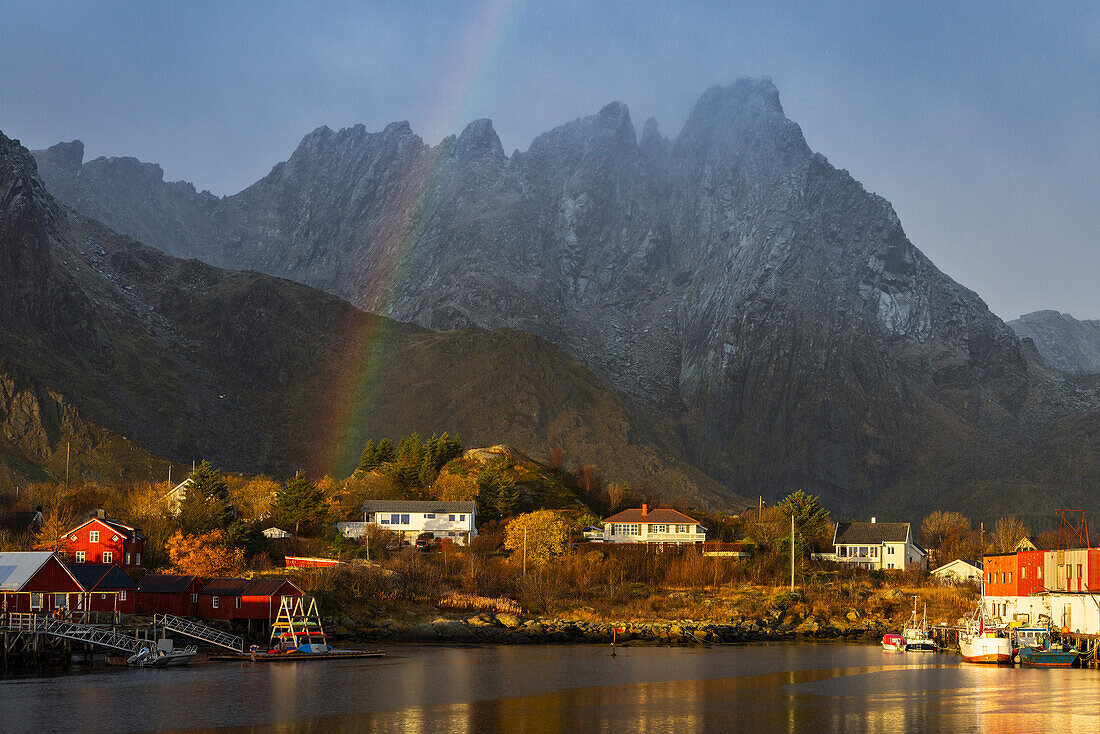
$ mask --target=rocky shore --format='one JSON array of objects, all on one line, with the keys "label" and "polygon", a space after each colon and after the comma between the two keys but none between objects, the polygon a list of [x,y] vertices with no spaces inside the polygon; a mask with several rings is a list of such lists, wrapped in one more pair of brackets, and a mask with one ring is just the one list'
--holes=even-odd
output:
[{"label": "rocky shore", "polygon": [[594,622],[542,617],[525,618],[518,615],[485,613],[462,617],[441,617],[417,623],[386,619],[380,620],[345,617],[332,620],[326,630],[333,641],[360,642],[432,642],[518,644],[570,643],[575,644],[610,644],[614,630],[623,630],[615,635],[617,643],[627,645],[650,644],[714,644],[796,639],[877,639],[894,627],[889,621],[877,618],[863,618],[854,608],[842,619],[822,619],[810,616],[793,624],[774,615],[719,622],[700,620],[652,621],[604,621]]}]

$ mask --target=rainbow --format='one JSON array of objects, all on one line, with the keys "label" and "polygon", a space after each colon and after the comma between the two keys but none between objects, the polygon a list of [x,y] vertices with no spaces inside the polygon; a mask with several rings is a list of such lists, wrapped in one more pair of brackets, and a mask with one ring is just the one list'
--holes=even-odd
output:
[{"label": "rainbow", "polygon": [[[381,319],[353,317],[347,329],[349,348],[328,391],[328,409],[321,412],[322,426],[316,431],[313,465],[323,473],[338,476],[355,463],[367,437],[356,419],[370,403],[377,387],[380,369],[392,335],[392,326]],[[443,86],[444,91],[429,118],[432,128],[456,131],[475,116],[474,112],[483,101],[480,94],[489,86],[488,77],[499,61],[504,42],[519,16],[521,0],[486,0],[477,5],[458,35],[458,43],[452,62],[453,80]],[[414,167],[402,184],[394,207],[385,217],[384,231],[371,231],[372,237],[383,246],[374,248],[375,261],[363,264],[361,302],[373,304],[373,310],[381,314],[388,314],[393,304],[395,285],[401,281],[407,256],[421,236],[433,212],[434,203],[429,196],[439,175],[434,155],[427,155],[422,166]]]}]

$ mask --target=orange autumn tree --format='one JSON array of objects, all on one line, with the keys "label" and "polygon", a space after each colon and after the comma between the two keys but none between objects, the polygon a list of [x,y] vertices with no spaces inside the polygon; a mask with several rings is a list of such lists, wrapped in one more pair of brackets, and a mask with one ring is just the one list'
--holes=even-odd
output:
[{"label": "orange autumn tree", "polygon": [[205,578],[227,576],[231,576],[240,572],[244,562],[244,550],[227,545],[225,531],[217,529],[209,532],[196,535],[185,535],[177,531],[167,542],[168,555],[174,571],[181,574],[194,575]]}]

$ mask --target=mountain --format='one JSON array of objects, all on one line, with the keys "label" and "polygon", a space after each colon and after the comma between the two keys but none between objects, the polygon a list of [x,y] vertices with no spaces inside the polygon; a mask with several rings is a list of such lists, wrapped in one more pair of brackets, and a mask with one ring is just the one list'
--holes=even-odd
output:
[{"label": "mountain", "polygon": [[[288,160],[246,190],[212,204],[190,188],[172,183],[173,206],[150,214],[130,186],[93,184],[110,177],[56,166],[45,174],[54,191],[82,181],[121,218],[138,217],[150,231],[214,231],[216,235],[148,243],[226,266],[257,270],[325,289],[374,312],[434,329],[514,328],[555,343],[618,391],[630,409],[674,438],[664,445],[734,493],[774,498],[798,487],[815,493],[840,514],[851,515],[893,498],[893,508],[923,509],[932,496],[944,506],[968,507],[975,492],[1018,485],[1012,467],[1037,438],[1100,405],[1092,384],[1071,384],[1047,369],[977,295],[945,276],[909,241],[891,205],[809,148],[798,125],[786,117],[772,81],[745,79],[704,92],[678,135],[666,139],[650,119],[638,136],[625,105],[616,103],[538,136],[526,151],[506,155],[489,121],[480,121],[430,147],[401,122],[377,131],[320,128],[307,135]],[[99,163],[123,171],[124,158]]]},{"label": "mountain", "polygon": [[540,457],[560,448],[572,459],[599,464],[606,478],[662,490],[687,502],[710,506],[729,496],[709,477],[673,456],[657,442],[669,432],[646,421],[587,369],[547,342],[520,331],[466,329],[440,333],[361,312],[340,299],[296,283],[253,272],[235,272],[165,255],[55,201],[47,191],[26,148],[0,134],[0,453],[7,481],[62,472],[68,442],[78,472],[91,477],[129,450],[130,477],[164,466],[158,456],[181,461],[207,457],[226,469],[287,474],[298,468],[349,474],[366,438],[447,430],[481,446],[502,440]]},{"label": "mountain", "polygon": [[1052,365],[1067,372],[1100,373],[1100,320],[1078,320],[1070,315],[1051,310],[1043,310],[1024,315],[1008,324],[1021,339],[1027,338],[1033,341],[1042,357]]}]

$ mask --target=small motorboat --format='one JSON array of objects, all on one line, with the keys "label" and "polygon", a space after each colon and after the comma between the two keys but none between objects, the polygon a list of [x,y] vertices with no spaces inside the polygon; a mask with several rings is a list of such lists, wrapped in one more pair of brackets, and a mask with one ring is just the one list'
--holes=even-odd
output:
[{"label": "small motorboat", "polygon": [[1053,641],[1050,629],[1042,627],[1017,628],[1016,635],[1017,650],[1015,650],[1013,659],[1023,665],[1034,667],[1053,667],[1066,668],[1071,667],[1078,662],[1080,654],[1073,646],[1067,645],[1061,641],[1057,642]]},{"label": "small motorboat", "polygon": [[197,656],[197,646],[188,646],[180,648],[174,648],[171,640],[161,640],[157,648],[143,648],[133,655],[126,659],[127,665],[133,667],[157,668],[186,666]]},{"label": "small motorboat", "polygon": [[882,645],[885,650],[891,652],[904,652],[906,648],[906,639],[903,635],[896,633],[886,633],[882,639]]},{"label": "small motorboat", "polygon": [[903,631],[906,651],[936,651],[936,642],[928,632],[926,620],[926,605],[922,614],[918,620],[917,607],[918,597],[914,596],[914,605],[912,615],[908,625]]}]

